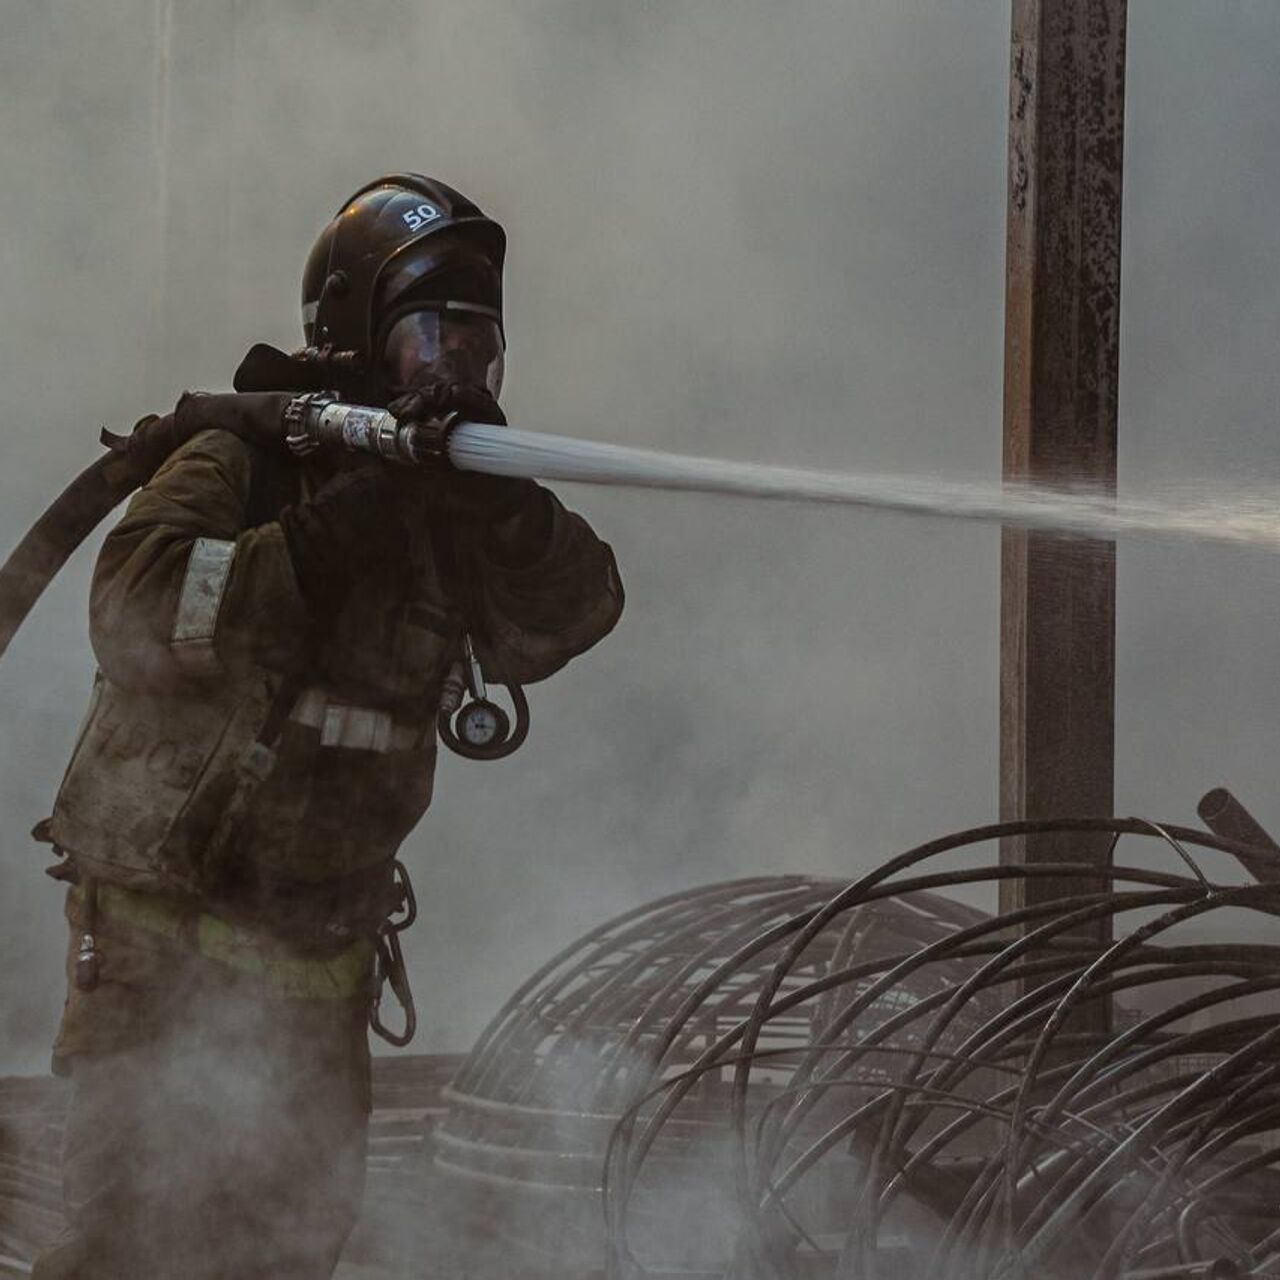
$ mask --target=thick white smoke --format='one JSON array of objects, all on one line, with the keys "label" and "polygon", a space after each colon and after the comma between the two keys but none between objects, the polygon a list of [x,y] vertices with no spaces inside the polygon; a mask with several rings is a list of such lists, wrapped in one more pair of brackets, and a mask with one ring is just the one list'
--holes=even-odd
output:
[{"label": "thick white smoke", "polygon": [[[471,193],[509,227],[510,417],[557,432],[738,459],[990,479],[998,469],[1008,0],[772,4],[635,6],[609,0],[321,3],[269,5],[7,0],[0,54],[0,365],[6,377],[0,540],[7,549],[92,451],[99,424],[121,428],[189,386],[221,387],[250,341],[296,342],[296,285],[309,239],[349,190],[386,168],[424,167]],[[851,871],[912,840],[990,817],[995,809],[997,536],[974,527],[565,487],[562,495],[594,520],[618,551],[630,599],[620,631],[554,681],[534,689],[530,744],[505,765],[443,764],[435,809],[407,846],[425,914],[407,945],[425,1016],[421,1048],[462,1047],[534,960],[600,915],[676,886],[762,868]],[[1206,476],[1262,483],[1275,475],[1277,224],[1272,140],[1280,14],[1262,0],[1209,16],[1198,0],[1133,3],[1131,21],[1121,440],[1121,489]],[[1276,733],[1275,565],[1268,556],[1127,546],[1120,555],[1119,802],[1123,809],[1186,817],[1205,786],[1228,780],[1267,823]],[[24,832],[47,811],[87,696],[92,665],[85,628],[87,547],[0,666],[0,713],[9,733],[0,782],[6,830],[3,1049],[12,1068],[40,1069],[60,1005],[62,917]],[[170,9],[169,62],[157,61],[156,23]]]}]

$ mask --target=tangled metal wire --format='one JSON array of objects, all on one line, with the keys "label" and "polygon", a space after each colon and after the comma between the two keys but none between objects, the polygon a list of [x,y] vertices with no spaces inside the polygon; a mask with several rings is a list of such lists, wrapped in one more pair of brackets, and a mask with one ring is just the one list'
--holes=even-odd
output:
[{"label": "tangled metal wire", "polygon": [[[651,1269],[630,1237],[643,1176],[687,1104],[709,1080],[724,1079],[737,1239],[717,1274],[739,1277],[830,1275],[838,1280],[1088,1278],[1280,1275],[1280,944],[1236,940],[1247,924],[1273,934],[1280,903],[1277,883],[1219,883],[1189,850],[1230,852],[1252,869],[1268,861],[1255,847],[1206,833],[1133,819],[992,825],[946,837],[899,856],[813,906],[806,904],[769,928],[778,953],[756,981],[750,1009],[673,1074],[666,1059],[691,1020],[760,948],[747,941],[689,992],[647,1054],[648,1086],[634,1093],[607,1143],[604,1187],[609,1277],[631,1277]],[[850,944],[870,914],[960,886],[1041,881],[1062,894],[944,931],[923,946],[895,951]],[[1085,840],[1111,836],[1112,860],[947,867],[942,861],[993,840],[1051,834]],[[1161,842],[1176,870],[1118,862],[1141,840]],[[808,1022],[805,1044],[794,1043],[798,1019]],[[823,944],[830,963],[805,966]]]},{"label": "tangled metal wire", "polygon": [[[709,885],[671,895],[601,923],[532,974],[498,1012],[445,1092],[448,1113],[435,1134],[436,1165],[459,1186],[458,1201],[470,1210],[470,1236],[483,1238],[507,1274],[598,1275],[604,1247],[599,1210],[604,1152],[619,1117],[659,1079],[680,1075],[725,1033],[744,1022],[796,925],[812,917],[841,887],[842,881],[796,876],[767,876]],[[722,1150],[730,1087],[709,1071],[688,1088],[656,1139],[636,1201],[643,1226],[667,1266],[682,1270],[712,1268],[732,1246],[732,1224],[722,1202],[732,1183]],[[784,981],[784,987],[807,983],[845,964],[851,954],[914,950],[986,918],[982,912],[938,895],[919,894],[907,901],[879,903],[861,912],[855,929],[825,929]],[[811,1042],[811,1007],[773,1017],[761,1042],[771,1048],[801,1048]],[[926,989],[910,979],[863,1020],[893,1016],[903,995]]]}]

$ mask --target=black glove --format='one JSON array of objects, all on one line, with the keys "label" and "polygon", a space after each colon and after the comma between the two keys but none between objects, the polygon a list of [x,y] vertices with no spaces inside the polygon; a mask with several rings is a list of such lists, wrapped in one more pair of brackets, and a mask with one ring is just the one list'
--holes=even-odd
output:
[{"label": "black glove", "polygon": [[454,411],[464,420],[506,426],[506,418],[497,402],[487,390],[442,379],[431,379],[411,388],[397,388],[398,395],[388,403],[388,410],[401,422],[422,422],[432,419],[439,419]]},{"label": "black glove", "polygon": [[279,520],[301,590],[308,603],[318,611],[328,611],[340,603],[353,583],[377,565],[403,555],[415,512],[425,504],[421,485],[413,472],[377,460],[335,475],[310,498],[282,509]]},{"label": "black glove", "polygon": [[[490,526],[506,522],[534,507],[541,514],[546,505],[546,493],[530,480],[450,470],[436,490],[438,498],[450,518],[463,525]],[[434,380],[407,391],[389,403],[388,409],[399,422],[422,422],[456,412],[462,420],[506,426],[505,416],[496,401],[486,390],[443,380]]]}]

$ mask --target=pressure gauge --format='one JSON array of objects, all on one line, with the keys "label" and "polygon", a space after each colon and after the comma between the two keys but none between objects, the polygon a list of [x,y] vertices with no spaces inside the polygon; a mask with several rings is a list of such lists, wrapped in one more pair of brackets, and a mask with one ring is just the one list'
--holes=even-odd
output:
[{"label": "pressure gauge", "polygon": [[486,750],[494,745],[507,739],[510,725],[507,715],[500,707],[487,700],[476,700],[467,704],[458,714],[456,724],[458,737],[468,746],[480,750]]},{"label": "pressure gauge", "polygon": [[529,708],[523,689],[515,682],[503,682],[514,711],[515,725],[504,710],[489,699],[481,665],[469,633],[463,635],[461,650],[443,682],[437,720],[439,737],[449,749],[467,758],[478,760],[498,760],[510,755],[524,742],[529,730]]}]

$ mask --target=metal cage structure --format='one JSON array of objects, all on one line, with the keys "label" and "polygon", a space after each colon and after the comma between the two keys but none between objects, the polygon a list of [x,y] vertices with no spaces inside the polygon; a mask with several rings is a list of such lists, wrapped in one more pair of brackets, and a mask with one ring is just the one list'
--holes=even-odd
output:
[{"label": "metal cage structure", "polygon": [[[1259,848],[1208,833],[1138,819],[1006,823],[958,833],[905,853],[851,884],[792,877],[737,881],[672,896],[599,926],[526,981],[492,1022],[444,1095],[448,1110],[436,1134],[436,1161],[510,1273],[568,1275],[648,1275],[767,1277],[1126,1280],[1141,1276],[1266,1275],[1280,1272],[1280,1239],[1274,1207],[1280,1194],[1280,945],[1238,941],[1244,920],[1274,930],[1280,885],[1233,882],[1229,857],[1208,876],[1200,862],[1225,852],[1257,868]],[[1048,834],[1111,842],[1111,862],[1006,863],[989,858],[997,841]],[[1064,894],[991,916],[943,895],[965,885],[995,887],[1014,877],[1052,879]],[[1087,1013],[1100,1003],[1116,1012],[1108,1031]]]},{"label": "metal cage structure", "polygon": [[[670,896],[606,922],[557,955],[521,985],[483,1033],[443,1097],[449,1110],[435,1134],[436,1164],[462,1189],[476,1228],[510,1267],[565,1273],[598,1270],[604,1249],[600,1204],[605,1156],[622,1115],[655,1087],[680,1080],[749,1017],[763,985],[780,961],[798,923],[813,918],[842,886],[839,880],[777,875],[716,884]],[[732,1092],[732,1068],[698,1072],[662,1125],[634,1203],[666,1271],[713,1271],[742,1228],[731,1195],[726,1123]],[[786,992],[801,991],[860,959],[912,953],[982,924],[985,914],[937,894],[920,893],[846,914],[821,933],[782,984]],[[833,1008],[819,1000],[772,1019],[761,1040],[761,1052],[777,1059],[761,1065],[752,1082],[753,1099],[781,1091],[793,1072],[784,1059],[813,1045]],[[860,1024],[865,1028],[888,1022],[944,984],[960,983],[969,970],[962,958],[875,997]],[[962,1024],[996,1008],[981,996]]]}]

